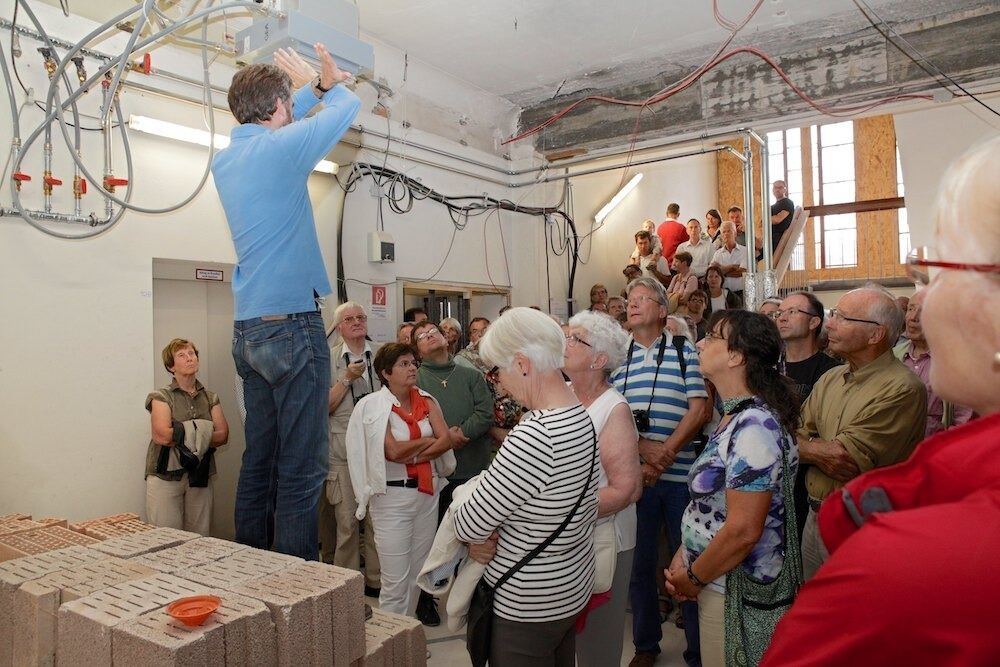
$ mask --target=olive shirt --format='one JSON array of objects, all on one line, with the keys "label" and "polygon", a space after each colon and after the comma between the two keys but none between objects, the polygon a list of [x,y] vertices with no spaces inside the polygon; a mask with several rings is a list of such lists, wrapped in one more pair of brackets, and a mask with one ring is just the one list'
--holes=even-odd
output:
[{"label": "olive shirt", "polygon": [[[192,395],[181,389],[174,378],[169,386],[147,394],[145,409],[151,413],[151,404],[153,400],[165,402],[170,408],[172,421],[182,422],[197,419],[212,420],[211,412],[214,406],[221,404],[218,395],[204,388],[200,381],[195,381],[195,394]],[[168,481],[179,481],[186,472],[182,470],[166,473],[156,473],[156,466],[161,447],[150,440],[147,452],[145,472],[144,478],[152,475]],[[210,475],[214,475],[216,470],[214,457],[210,464]]]},{"label": "olive shirt", "polygon": [[440,365],[424,360],[418,370],[417,383],[419,388],[431,394],[440,404],[446,424],[450,427],[459,426],[470,441],[464,446],[454,451],[457,464],[454,473],[448,477],[452,480],[468,480],[489,467],[492,442],[488,432],[494,424],[494,399],[481,372],[455,363],[451,357],[446,364]]},{"label": "olive shirt", "polygon": [[[830,370],[817,381],[802,408],[802,423],[796,434],[804,438],[816,437],[822,440],[837,440],[844,446],[862,473],[877,467],[882,467],[905,461],[923,438],[926,416],[926,390],[919,378],[888,350],[876,359],[852,373],[848,365],[841,365]],[[817,466],[811,466],[805,479],[809,497],[822,500],[844,484],[830,478]]]}]

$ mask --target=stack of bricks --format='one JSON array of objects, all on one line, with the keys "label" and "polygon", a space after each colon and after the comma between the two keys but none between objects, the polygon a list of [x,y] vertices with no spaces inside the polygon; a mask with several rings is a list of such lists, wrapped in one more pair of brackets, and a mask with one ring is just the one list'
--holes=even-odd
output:
[{"label": "stack of bricks", "polygon": [[[376,611],[366,624],[362,576],[357,572],[169,528],[146,529],[95,540],[102,527],[141,521],[131,514],[71,525],[77,533],[48,520],[33,522],[23,515],[0,516],[0,527],[19,522],[21,530],[9,529],[8,538],[66,532],[87,544],[31,555],[0,563],[0,667],[47,664],[86,665],[331,665],[338,667],[425,666],[426,642],[421,625],[416,620]],[[222,605],[201,626],[187,627],[168,615],[165,608],[178,598],[204,594],[219,596]]]},{"label": "stack of bricks", "polygon": [[124,535],[151,530],[155,526],[141,521],[135,513],[122,513],[72,524],[70,528],[94,538],[103,540]]},{"label": "stack of bricks", "polygon": [[0,561],[5,561],[43,553],[73,546],[83,546],[98,543],[98,540],[65,528],[57,526],[44,527],[2,536],[0,540]]}]

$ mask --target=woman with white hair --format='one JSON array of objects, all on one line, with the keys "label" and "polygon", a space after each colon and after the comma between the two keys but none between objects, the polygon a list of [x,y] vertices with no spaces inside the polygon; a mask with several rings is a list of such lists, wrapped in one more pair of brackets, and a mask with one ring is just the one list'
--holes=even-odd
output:
[{"label": "woman with white hair", "polygon": [[564,371],[570,379],[573,390],[589,413],[597,431],[600,456],[598,503],[598,521],[595,533],[598,572],[595,593],[608,592],[611,599],[589,613],[584,631],[577,636],[577,664],[583,667],[619,664],[622,652],[624,621],[636,532],[635,504],[643,492],[638,450],[638,435],[627,400],[609,382],[610,373],[624,362],[629,341],[628,335],[613,318],[586,310],[571,318],[567,335]]},{"label": "woman with white hair", "polygon": [[439,327],[447,342],[449,355],[456,355],[459,349],[460,340],[462,335],[462,329],[461,324],[456,318],[448,317],[441,320]]},{"label": "woman with white hair", "polygon": [[[493,592],[491,642],[486,650],[491,667],[534,665],[575,665],[575,619],[589,602],[595,579],[593,531],[598,509],[598,462],[596,433],[590,416],[561,375],[566,340],[558,324],[545,314],[522,306],[508,311],[491,325],[480,343],[480,353],[504,390],[530,411],[511,430],[490,467],[481,474],[479,485],[466,502],[453,509],[457,537],[470,545],[470,556],[488,566],[472,604]],[[483,664],[478,642],[469,641],[473,664]],[[476,639],[476,630],[470,626],[470,639]]]},{"label": "woman with white hair", "polygon": [[[996,186],[1000,165],[1000,138],[995,138],[963,156],[949,169],[941,185],[936,211],[935,247],[915,249],[908,260],[911,276],[927,287],[920,319],[933,359],[930,374],[931,384],[942,399],[971,407],[982,418],[934,435],[919,444],[910,459],[899,465],[875,469],[852,480],[822,506],[818,525],[830,556],[780,624],[762,664],[770,666],[810,665],[822,654],[824,664],[949,665],[977,666],[996,665],[1000,650],[1000,635],[996,631],[996,601],[1000,596],[1000,578],[996,573],[996,556],[1000,551],[1000,368],[1000,190]],[[925,604],[928,590],[938,591],[930,615]],[[839,619],[836,635],[829,633],[829,619]]]}]

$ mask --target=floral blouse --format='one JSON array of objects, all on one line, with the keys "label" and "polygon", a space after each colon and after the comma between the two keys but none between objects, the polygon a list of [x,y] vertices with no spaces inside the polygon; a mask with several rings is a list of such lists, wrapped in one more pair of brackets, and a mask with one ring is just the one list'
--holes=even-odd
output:
[{"label": "floral blouse", "polygon": [[[742,564],[748,574],[765,583],[777,578],[784,560],[784,528],[785,508],[782,487],[782,451],[786,453],[789,475],[794,479],[798,463],[798,450],[795,441],[780,424],[774,414],[759,400],[755,405],[736,414],[731,421],[713,435],[705,449],[695,462],[688,477],[691,500],[682,518],[682,540],[688,564],[692,562],[702,553],[724,524],[727,514],[726,491],[730,489],[746,492],[769,492],[773,494],[761,537]],[[718,591],[724,591],[725,575],[708,585]]]}]

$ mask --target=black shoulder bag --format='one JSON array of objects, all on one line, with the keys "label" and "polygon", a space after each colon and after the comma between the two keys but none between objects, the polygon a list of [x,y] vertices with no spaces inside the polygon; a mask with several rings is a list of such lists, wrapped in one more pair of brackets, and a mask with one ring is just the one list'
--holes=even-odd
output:
[{"label": "black shoulder bag", "polygon": [[596,432],[591,421],[591,427],[594,443],[589,474],[585,478],[583,488],[573,507],[555,531],[511,568],[497,581],[495,587],[491,587],[486,581],[485,576],[479,580],[471,598],[467,619],[467,648],[473,667],[485,667],[489,661],[494,617],[494,602],[495,592],[514,574],[551,544],[566,527],[579,508],[589,488],[595,465],[598,445]]}]

